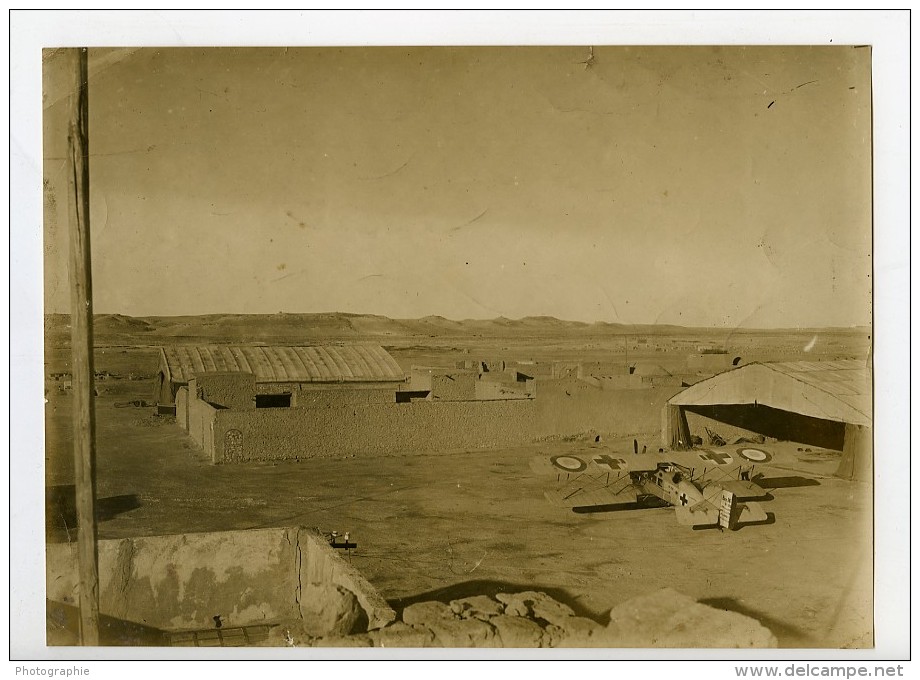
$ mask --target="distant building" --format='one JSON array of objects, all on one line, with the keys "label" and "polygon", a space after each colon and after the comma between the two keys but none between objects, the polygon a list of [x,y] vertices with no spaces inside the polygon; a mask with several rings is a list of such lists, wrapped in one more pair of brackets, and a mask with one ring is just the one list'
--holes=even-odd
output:
[{"label": "distant building", "polygon": [[[522,398],[533,398],[535,394],[535,382],[533,377],[515,368],[507,368],[502,371],[481,371],[474,368],[460,368],[413,366],[410,371],[410,379],[409,388],[415,396],[424,394],[426,399],[433,401],[451,401],[496,400]],[[493,365],[496,369],[500,364],[494,361]],[[474,364],[484,364],[484,362],[474,362]]]},{"label": "distant building", "polygon": [[630,377],[638,376],[639,384],[645,386],[678,386],[682,385],[682,381],[680,377],[669,371],[661,365],[653,362],[642,361],[630,366]]},{"label": "distant building", "polygon": [[410,389],[414,392],[428,392],[428,398],[432,400],[449,401],[463,401],[476,399],[476,386],[479,376],[478,371],[460,368],[453,368],[412,366],[410,373]]},{"label": "distant building", "polygon": [[732,355],[723,350],[705,349],[701,347],[699,353],[687,355],[687,366],[689,371],[697,373],[718,373],[729,369],[733,366],[740,362],[740,358]]},{"label": "distant building", "polygon": [[174,405],[177,391],[198,375],[210,373],[247,373],[253,376],[256,391],[265,394],[291,394],[294,388],[327,387],[346,386],[354,389],[369,388],[392,390],[399,389],[406,381],[406,376],[396,361],[381,347],[373,345],[350,345],[346,346],[174,346],[161,348],[159,368],[155,378],[155,401],[159,404]]}]

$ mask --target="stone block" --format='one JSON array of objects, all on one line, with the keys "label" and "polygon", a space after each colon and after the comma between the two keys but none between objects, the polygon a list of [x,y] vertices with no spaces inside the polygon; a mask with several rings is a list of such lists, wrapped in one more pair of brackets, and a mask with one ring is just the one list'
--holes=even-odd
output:
[{"label": "stone block", "polygon": [[434,647],[487,648],[499,646],[501,641],[497,638],[494,628],[487,623],[476,619],[467,619],[446,618],[432,621],[428,626],[434,634]]},{"label": "stone block", "polygon": [[700,648],[769,648],[777,646],[776,636],[756,620],[738,613],[717,609],[700,603],[671,589],[664,589],[650,595],[635,598],[612,609],[605,636],[610,646],[619,647]]},{"label": "stone block", "polygon": [[374,646],[373,641],[368,634],[360,634],[356,635],[334,636],[313,640],[312,646],[317,647],[346,648],[361,648]]},{"label": "stone block", "polygon": [[434,639],[434,633],[428,628],[410,625],[402,622],[397,622],[378,630],[372,631],[368,634],[376,647],[387,648],[422,648],[431,646]]},{"label": "stone block", "polygon": [[562,632],[563,638],[557,642],[556,646],[575,647],[608,647],[607,629],[599,623],[584,617],[573,616],[566,619],[559,619],[557,625]]},{"label": "stone block", "polygon": [[487,621],[492,617],[502,614],[504,610],[503,604],[485,595],[480,595],[451,601],[449,605],[454,614],[463,619],[472,618]]},{"label": "stone block", "polygon": [[505,604],[505,614],[543,619],[549,623],[563,626],[565,625],[558,623],[576,615],[574,611],[568,606],[558,602],[543,592],[527,591],[519,593],[500,593],[496,595],[496,599]]},{"label": "stone block", "polygon": [[311,583],[302,588],[300,604],[303,631],[307,634],[314,637],[343,636],[349,634],[363,612],[354,594],[345,588],[329,583]]},{"label": "stone block", "polygon": [[455,618],[454,613],[448,605],[441,602],[432,601],[411,604],[403,610],[402,619],[406,624],[427,626],[430,623],[439,621],[443,619],[451,619]]},{"label": "stone block", "polygon": [[490,619],[489,623],[495,628],[501,647],[508,648],[538,648],[543,646],[543,630],[538,624],[531,620],[517,616],[499,615]]}]

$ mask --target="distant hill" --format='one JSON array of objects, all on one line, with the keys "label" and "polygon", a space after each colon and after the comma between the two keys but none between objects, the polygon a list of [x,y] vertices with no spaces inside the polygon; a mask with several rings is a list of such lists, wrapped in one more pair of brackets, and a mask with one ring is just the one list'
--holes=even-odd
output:
[{"label": "distant hill", "polygon": [[98,315],[94,317],[94,331],[101,333],[122,333],[126,332],[135,333],[145,333],[155,330],[153,326],[146,320],[117,314],[109,314],[107,315]]},{"label": "distant hill", "polygon": [[[221,314],[165,317],[161,316],[134,317],[118,314],[103,314],[94,316],[94,333],[97,343],[122,344],[160,344],[226,342],[307,343],[322,341],[352,341],[366,339],[382,342],[397,338],[502,337],[506,338],[582,336],[588,337],[691,334],[723,336],[731,330],[690,328],[668,325],[626,325],[603,322],[589,323],[563,320],[548,316],[533,316],[516,319],[505,318],[453,320],[440,316],[429,316],[417,319],[393,319],[378,315],[331,312],[304,314]],[[70,340],[69,315],[51,314],[45,317],[46,341],[53,346]],[[821,332],[868,333],[870,329],[820,329]],[[744,330],[740,333],[775,333],[784,331],[770,330]]]}]

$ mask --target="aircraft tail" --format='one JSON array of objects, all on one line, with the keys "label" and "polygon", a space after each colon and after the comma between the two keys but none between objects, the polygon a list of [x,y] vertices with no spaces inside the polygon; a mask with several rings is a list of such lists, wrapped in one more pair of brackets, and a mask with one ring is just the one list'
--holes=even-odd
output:
[{"label": "aircraft tail", "polygon": [[768,519],[768,515],[762,508],[759,503],[753,502],[747,502],[742,505],[741,512],[738,519],[737,524],[744,524],[764,522]]},{"label": "aircraft tail", "polygon": [[731,530],[736,530],[740,525],[762,522],[767,520],[768,516],[759,503],[753,502],[739,503],[737,494],[725,488],[722,492],[719,516],[719,526]]},{"label": "aircraft tail", "polygon": [[736,493],[723,488],[720,493],[703,500],[692,506],[675,506],[676,515],[679,523],[686,526],[697,527],[718,527],[724,529],[734,530],[745,524],[754,524],[767,521],[768,516],[759,503],[753,502],[740,503]]},{"label": "aircraft tail", "polygon": [[675,508],[676,518],[681,525],[693,527],[710,527],[717,526],[719,522],[719,509],[705,500],[692,507],[676,505]]}]

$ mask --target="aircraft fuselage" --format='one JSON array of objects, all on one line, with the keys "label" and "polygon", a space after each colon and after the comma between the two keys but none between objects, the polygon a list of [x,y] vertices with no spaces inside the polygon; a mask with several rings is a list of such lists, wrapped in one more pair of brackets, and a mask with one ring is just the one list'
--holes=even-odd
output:
[{"label": "aircraft fuselage", "polygon": [[633,473],[633,480],[641,494],[656,497],[674,506],[692,506],[703,499],[702,491],[696,484],[692,482],[688,473],[679,466],[671,464],[661,464],[656,471]]}]

